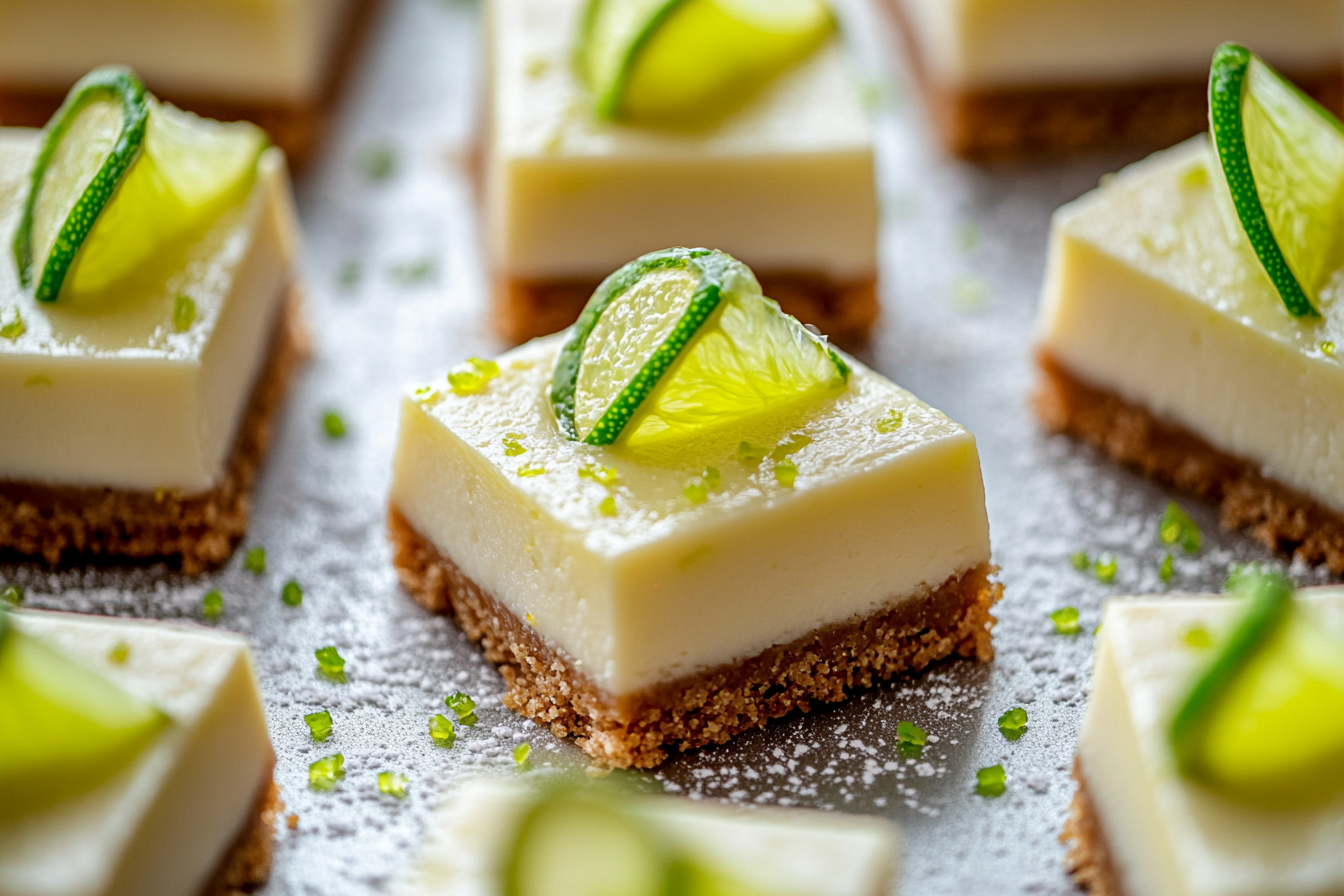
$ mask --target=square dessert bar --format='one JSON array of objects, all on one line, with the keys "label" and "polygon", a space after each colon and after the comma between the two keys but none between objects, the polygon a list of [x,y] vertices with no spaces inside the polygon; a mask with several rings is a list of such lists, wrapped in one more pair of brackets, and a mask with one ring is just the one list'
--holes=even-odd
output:
[{"label": "square dessert bar", "polygon": [[910,61],[940,140],[951,153],[964,157],[983,158],[1080,151],[1134,145],[1156,150],[1207,129],[1208,64],[1218,44],[1228,40],[1249,41],[1273,65],[1337,113],[1344,104],[1344,8],[1334,0],[1014,0],[884,0],[896,13]]},{"label": "square dessert bar", "polygon": [[165,101],[207,117],[223,120],[249,119],[264,128],[297,166],[317,151],[346,75],[379,5],[379,0],[250,0],[244,3],[209,0],[10,0],[0,5],[0,125],[38,127],[49,121],[73,83],[89,69],[112,62],[135,68],[152,91]]},{"label": "square dessert bar", "polygon": [[[506,677],[506,705],[561,735],[575,735],[588,753],[610,765],[652,767],[669,751],[717,743],[794,710],[843,699],[853,690],[955,653],[987,660],[992,656],[990,608],[1002,592],[991,576],[989,533],[976,442],[967,430],[855,361],[846,392],[788,420],[729,435],[705,435],[686,447],[642,451],[572,442],[561,433],[545,397],[562,334],[525,345],[499,358],[500,375],[479,395],[457,395],[445,385],[406,392],[390,499],[390,525],[400,577],[413,596],[429,609],[452,613]],[[779,451],[786,451],[797,479],[777,475]]]},{"label": "square dessert bar", "polygon": [[599,120],[570,60],[584,0],[490,0],[486,8],[489,69],[483,181],[484,233],[492,273],[495,311],[501,333],[513,342],[553,332],[573,322],[600,280],[627,260],[663,246],[713,245],[753,267],[765,291],[790,313],[845,345],[865,339],[879,312],[876,288],[878,219],[872,134],[837,37],[769,85],[745,107],[697,131],[678,131]]},{"label": "square dessert bar", "polygon": [[1206,138],[1197,138],[1126,169],[1098,189],[1056,212],[1038,333],[1042,383],[1036,408],[1047,426],[1082,437],[1120,461],[1203,498],[1219,502],[1225,527],[1245,528],[1266,545],[1344,573],[1344,368],[1333,347],[1344,346],[1344,318],[1336,304],[1325,303],[1320,320],[1291,318],[1239,230],[1221,185],[1219,165]]},{"label": "square dessert bar", "polygon": [[[251,490],[291,375],[308,348],[295,281],[296,224],[283,154],[272,147],[262,156],[250,198],[220,219],[173,278],[110,312],[39,302],[20,286],[11,252],[0,254],[0,403],[6,436],[0,440],[0,549],[44,557],[50,563],[78,555],[176,558],[189,575],[226,561],[247,526]],[[0,129],[0,229],[6,249],[19,216],[41,132],[25,129]],[[192,301],[190,321],[178,315],[179,295]]]},{"label": "square dessert bar", "polygon": [[[1096,896],[1135,896],[1183,893],[1211,896],[1336,893],[1344,888],[1344,858],[1339,850],[1340,801],[1313,808],[1271,810],[1235,802],[1187,781],[1178,774],[1168,741],[1169,721],[1197,675],[1210,661],[1209,648],[1191,647],[1187,634],[1203,628],[1216,643],[1243,615],[1243,602],[1217,595],[1167,596],[1115,599],[1107,605],[1099,637],[1090,700],[1079,741],[1075,776],[1079,785],[1064,836],[1073,843],[1068,858],[1076,880]],[[1304,589],[1298,596],[1318,613],[1336,623],[1344,619],[1344,590]]]}]

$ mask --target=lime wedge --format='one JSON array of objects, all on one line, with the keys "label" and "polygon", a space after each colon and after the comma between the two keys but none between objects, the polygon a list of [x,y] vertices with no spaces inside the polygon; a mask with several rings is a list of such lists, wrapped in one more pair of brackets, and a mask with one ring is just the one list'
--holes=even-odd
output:
[{"label": "lime wedge", "polygon": [[1344,124],[1244,47],[1226,43],[1215,52],[1210,75],[1210,115],[1213,140],[1241,227],[1261,264],[1290,313],[1298,317],[1317,317],[1321,294],[1344,265]]},{"label": "lime wedge", "polygon": [[168,722],[166,715],[50,646],[9,626],[0,610],[0,746],[0,794],[0,818],[25,814],[94,788],[122,770],[141,753]]},{"label": "lime wedge", "polygon": [[740,102],[755,89],[812,52],[832,32],[835,20],[825,0],[589,0],[584,14],[577,53],[577,67],[595,96],[599,116],[607,118],[673,122],[706,117]]},{"label": "lime wedge", "polygon": [[45,140],[32,173],[29,193],[13,245],[24,285],[33,285],[36,299],[51,302],[64,294],[71,303],[101,301],[121,280],[180,239],[199,232],[226,209],[239,203],[252,182],[258,157],[267,144],[264,132],[249,123],[215,123],[155,102],[131,71],[116,66],[97,69],[78,82],[47,128]]},{"label": "lime wedge", "polygon": [[570,438],[600,445],[618,441],[634,447],[694,436],[765,416],[776,415],[845,390],[849,368],[821,337],[815,336],[766,297],[749,269],[725,253],[702,249],[670,249],[645,255],[614,273],[599,286],[557,356],[550,399],[561,428]]},{"label": "lime wedge", "polygon": [[1178,766],[1184,774],[1228,796],[1258,805],[1285,808],[1315,805],[1339,795],[1344,785],[1344,642],[1314,619],[1307,608],[1294,602],[1291,583],[1278,574],[1253,574],[1237,586],[1248,597],[1245,614],[1183,704],[1172,723],[1171,736]]}]

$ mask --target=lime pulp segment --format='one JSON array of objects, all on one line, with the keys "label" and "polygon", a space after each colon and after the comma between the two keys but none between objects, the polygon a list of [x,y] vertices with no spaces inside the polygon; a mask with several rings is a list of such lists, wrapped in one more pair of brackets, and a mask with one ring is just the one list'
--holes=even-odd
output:
[{"label": "lime pulp segment", "polygon": [[1317,317],[1322,293],[1344,265],[1344,124],[1244,47],[1225,43],[1214,55],[1210,79],[1210,115],[1213,140],[1240,225],[1260,263],[1291,314],[1298,317]]}]

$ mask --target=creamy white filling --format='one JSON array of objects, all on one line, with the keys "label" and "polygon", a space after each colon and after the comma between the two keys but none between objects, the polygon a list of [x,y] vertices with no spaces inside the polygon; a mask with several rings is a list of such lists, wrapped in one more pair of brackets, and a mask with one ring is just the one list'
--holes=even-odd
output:
[{"label": "creamy white filling", "polygon": [[[760,809],[746,811],[666,797],[641,797],[631,805],[666,843],[684,850],[755,892],[795,896],[885,896],[897,874],[899,843],[895,829],[885,820],[809,810]],[[395,891],[401,896],[500,896],[499,867],[528,798],[527,790],[515,784],[479,779],[465,784],[440,813],[414,869]]]},{"label": "creamy white filling", "polygon": [[[223,473],[252,389],[262,369],[283,302],[292,282],[296,226],[284,160],[279,150],[268,150],[261,160],[258,179],[248,203],[225,218],[180,274],[145,294],[135,291],[103,314],[38,303],[19,285],[11,253],[0,255],[0,322],[21,314],[27,331],[17,339],[0,341],[0,404],[7,434],[0,442],[0,480],[71,486],[101,486],[150,491],[161,488],[200,492],[210,489]],[[0,129],[0,232],[7,241],[16,223],[38,131]],[[174,300],[180,292],[195,301],[196,319],[185,333],[172,325]]]},{"label": "creamy white filling", "polygon": [[8,0],[0,5],[0,85],[65,91],[88,70],[106,63],[123,63],[135,68],[154,92],[203,98],[273,103],[316,102],[332,69],[337,43],[351,16],[352,0]]},{"label": "creamy white filling", "polygon": [[[274,761],[249,650],[244,638],[198,628],[35,611],[10,615],[17,629],[44,640],[170,715],[172,723],[131,767],[93,792],[66,800],[45,811],[0,824],[0,896],[181,896],[200,892],[249,818]],[[130,647],[125,663],[117,665],[107,658],[119,642]]]},{"label": "creamy white filling", "polygon": [[1325,297],[1320,321],[1300,320],[1290,317],[1237,226],[1205,139],[1200,137],[1128,168],[1094,192],[1059,210],[1055,215],[1039,328],[1040,346],[1082,379],[1113,391],[1190,430],[1223,451],[1262,465],[1266,474],[1338,511],[1344,508],[1344,355],[1326,354],[1323,343],[1344,347],[1344,304],[1334,292]]},{"label": "creamy white filling", "polygon": [[[973,435],[854,360],[850,387],[842,397],[773,425],[707,438],[658,456],[584,445],[563,438],[545,399],[551,364],[563,335],[535,341],[500,358],[502,374],[482,395],[461,397],[448,393],[421,400],[406,394],[390,498],[415,528],[478,584],[579,662],[590,679],[617,695],[757,654],[830,625],[848,622],[926,595],[945,581],[989,559],[990,548],[979,460]],[[746,466],[736,458],[740,440],[771,447],[796,431],[814,440],[792,456],[799,473],[791,490],[775,482],[772,460]],[[709,464],[720,470],[722,485],[707,504],[691,504],[682,487]],[[578,473],[587,464],[613,466],[621,480],[610,490]],[[904,414],[904,424],[893,433],[878,433],[873,425],[893,408]],[[525,453],[508,457],[502,438],[520,432]],[[617,517],[602,516],[598,504],[610,494],[616,500]],[[518,476],[523,467],[544,467],[542,475]]]},{"label": "creamy white filling", "polygon": [[1276,65],[1295,72],[1315,72],[1340,63],[1344,36],[1344,8],[1335,0],[1101,0],[893,0],[900,4],[925,65],[938,83],[950,88],[1042,87],[1155,81],[1176,77],[1205,78],[1215,48],[1224,41],[1239,40]]},{"label": "creamy white filling", "polygon": [[709,246],[727,251],[761,272],[802,271],[846,279],[872,276],[876,272],[877,212],[872,135],[837,40],[779,79],[747,106],[704,132],[684,133],[597,121],[591,111],[591,100],[572,72],[570,58],[582,0],[492,0],[487,9],[490,73],[488,157],[486,167],[487,245],[496,271],[512,278],[600,278],[635,256],[670,246]]},{"label": "creamy white filling", "polygon": [[[1244,806],[1184,781],[1175,769],[1166,735],[1170,720],[1197,673],[1210,660],[1209,652],[1187,646],[1184,634],[1198,624],[1218,638],[1229,630],[1241,614],[1241,604],[1225,597],[1210,596],[1117,599],[1108,603],[1101,631],[1091,697],[1078,748],[1083,773],[1126,893],[1136,896],[1323,896],[1344,890],[1344,853],[1339,848],[1344,800],[1314,810],[1266,811]],[[1308,589],[1300,595],[1326,624],[1344,626],[1344,591],[1338,588]]]}]

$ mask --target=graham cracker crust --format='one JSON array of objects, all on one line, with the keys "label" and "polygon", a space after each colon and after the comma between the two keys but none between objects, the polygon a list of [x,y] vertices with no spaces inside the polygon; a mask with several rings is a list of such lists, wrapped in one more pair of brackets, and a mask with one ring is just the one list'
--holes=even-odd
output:
[{"label": "graham cracker crust", "polygon": [[273,771],[268,773],[258,795],[253,813],[239,833],[226,856],[202,892],[202,896],[235,896],[256,892],[267,882],[272,867],[276,822],[286,806],[280,798],[279,788],[272,780]]},{"label": "graham cracker crust", "polygon": [[[266,130],[275,144],[285,151],[290,167],[297,171],[315,155],[323,143],[338,102],[351,75],[383,0],[354,0],[344,31],[337,41],[333,58],[318,96],[307,103],[231,100],[220,97],[156,90],[153,83],[146,85],[159,99],[206,117],[224,121],[249,120]],[[15,127],[43,127],[65,99],[66,91],[18,84],[0,84],[0,125]]]},{"label": "graham cracker crust", "polygon": [[1124,896],[1124,891],[1114,864],[1083,774],[1080,760],[1076,758],[1072,774],[1077,786],[1064,826],[1059,836],[1060,842],[1068,845],[1065,861],[1066,868],[1077,885],[1094,896]]},{"label": "graham cracker crust", "polygon": [[[988,161],[1125,148],[1164,148],[1208,130],[1208,74],[1130,83],[1031,86],[1000,89],[958,89],[939,84],[930,72],[898,0],[884,0],[897,23],[909,63],[942,144],[950,154],[973,161]],[[1344,107],[1344,70],[1337,66],[1324,69],[1284,72],[1294,83],[1338,115]]]},{"label": "graham cracker crust", "polygon": [[568,656],[551,645],[473,581],[413,528],[394,505],[387,516],[395,566],[402,584],[419,604],[434,612],[451,614],[469,637],[480,644],[488,660],[498,665],[507,685],[505,705],[561,736],[572,736],[591,757],[609,766],[651,768],[664,761],[672,749],[683,751],[717,743],[795,711],[808,712],[814,703],[839,702],[853,692],[904,671],[917,671],[954,653],[986,662],[993,658],[991,607],[1002,597],[1002,585],[988,578],[998,570],[986,562],[944,583],[925,599],[907,601],[893,609],[809,635],[789,644],[772,647],[759,655],[617,699],[589,681]]},{"label": "graham cracker crust", "polygon": [[222,479],[212,490],[189,495],[180,490],[134,491],[109,488],[52,486],[32,483],[0,481],[0,550],[44,558],[51,565],[84,558],[163,558],[179,560],[182,572],[191,576],[225,563],[245,533],[250,515],[251,491],[272,438],[275,418],[297,368],[310,352],[308,333],[303,321],[301,294],[297,286],[291,286],[272,333],[268,359],[253,389]]},{"label": "graham cracker crust", "polygon": [[[831,341],[845,347],[860,347],[867,342],[880,311],[876,275],[843,282],[815,272],[756,272],[764,293],[779,303],[782,309],[804,323],[813,325]],[[496,326],[502,338],[515,344],[559,331],[574,322],[602,279],[564,279],[528,280],[496,276],[494,284],[494,303]]]},{"label": "graham cracker crust", "polygon": [[1042,350],[1037,359],[1042,376],[1034,401],[1035,411],[1047,428],[1081,438],[1119,462],[1138,469],[1153,478],[1202,499],[1219,503],[1221,524],[1229,530],[1246,530],[1263,545],[1311,564],[1324,563],[1334,574],[1344,574],[1344,517],[1308,496],[1264,475],[1256,464],[1221,451],[1180,425],[1156,417],[1151,411],[1114,393],[1081,380]]}]

